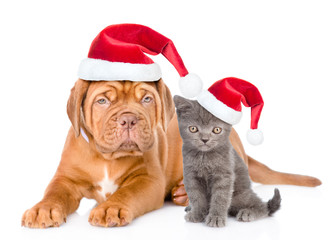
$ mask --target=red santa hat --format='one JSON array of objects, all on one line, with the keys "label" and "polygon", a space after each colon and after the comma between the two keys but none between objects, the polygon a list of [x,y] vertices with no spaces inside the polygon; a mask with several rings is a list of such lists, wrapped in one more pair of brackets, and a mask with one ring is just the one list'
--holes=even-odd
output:
[{"label": "red santa hat", "polygon": [[158,81],[161,77],[161,70],[158,64],[154,63],[146,54],[154,55],[163,54],[167,59],[175,68],[180,76],[179,84],[182,95],[189,97],[195,97],[202,89],[202,81],[197,75],[189,73],[185,66],[172,41],[166,37],[148,27],[135,24],[120,24],[109,26],[102,30],[93,41],[89,50],[88,57],[81,62],[78,73],[79,77],[84,80],[96,81],[105,80],[110,81],[119,80],[142,81]]},{"label": "red santa hat", "polygon": [[258,128],[258,123],[264,103],[261,95],[258,89],[250,83],[241,79],[230,77],[229,78],[225,78],[216,82],[207,90],[203,90],[197,97],[197,101],[207,110],[218,118],[232,125],[236,124],[240,121],[242,114],[242,109],[241,102],[247,107],[251,107],[251,123],[250,128],[247,134],[247,139],[250,144],[255,145],[261,144],[263,141],[263,134]]}]

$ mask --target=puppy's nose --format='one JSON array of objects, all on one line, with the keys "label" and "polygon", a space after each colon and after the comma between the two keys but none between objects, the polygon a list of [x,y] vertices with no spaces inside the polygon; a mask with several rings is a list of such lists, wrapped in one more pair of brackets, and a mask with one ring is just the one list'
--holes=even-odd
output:
[{"label": "puppy's nose", "polygon": [[135,115],[133,114],[124,114],[118,119],[118,123],[123,127],[121,128],[132,129],[137,123],[137,119]]},{"label": "puppy's nose", "polygon": [[209,140],[209,139],[202,138],[201,140],[206,144]]}]

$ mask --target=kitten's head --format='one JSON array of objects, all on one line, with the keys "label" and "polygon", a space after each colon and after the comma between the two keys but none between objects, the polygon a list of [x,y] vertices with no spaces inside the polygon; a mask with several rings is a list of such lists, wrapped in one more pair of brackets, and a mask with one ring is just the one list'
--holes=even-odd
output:
[{"label": "kitten's head", "polygon": [[200,105],[197,101],[193,100],[189,100],[177,95],[174,98],[178,120],[180,133],[184,144],[188,146],[192,147],[204,152],[212,150],[222,146],[228,142],[230,133],[232,126],[219,119],[213,115]]}]

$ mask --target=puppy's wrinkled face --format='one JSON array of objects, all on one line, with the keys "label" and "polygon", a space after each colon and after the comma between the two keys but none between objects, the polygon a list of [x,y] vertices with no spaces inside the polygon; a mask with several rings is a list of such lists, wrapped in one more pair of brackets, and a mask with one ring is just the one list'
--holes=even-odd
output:
[{"label": "puppy's wrinkled face", "polygon": [[84,119],[87,130],[92,134],[97,148],[101,153],[106,154],[112,153],[115,155],[119,153],[119,157],[130,155],[138,155],[150,149],[154,142],[153,130],[157,122],[157,106],[160,106],[160,99],[154,83],[135,82],[125,81],[116,81],[110,82],[101,81],[97,82],[92,82],[89,87],[83,106]]}]

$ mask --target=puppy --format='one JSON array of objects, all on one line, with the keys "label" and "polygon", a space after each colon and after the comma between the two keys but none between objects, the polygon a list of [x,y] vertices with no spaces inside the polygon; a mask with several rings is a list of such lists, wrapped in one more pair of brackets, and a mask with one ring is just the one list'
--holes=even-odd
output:
[{"label": "puppy", "polygon": [[169,90],[161,80],[151,83],[123,81],[103,82],[91,82],[78,80],[72,90],[68,103],[67,111],[73,127],[69,131],[64,148],[61,161],[56,173],[46,190],[42,201],[24,213],[21,224],[28,227],[37,227],[41,228],[61,225],[65,221],[67,216],[78,208],[80,200],[84,197],[96,200],[99,205],[91,212],[89,221],[92,225],[103,226],[123,226],[129,223],[135,218],[147,212],[161,207],[172,184],[183,177],[179,166],[172,161],[168,164],[168,150],[167,127],[174,114],[174,107]]}]

